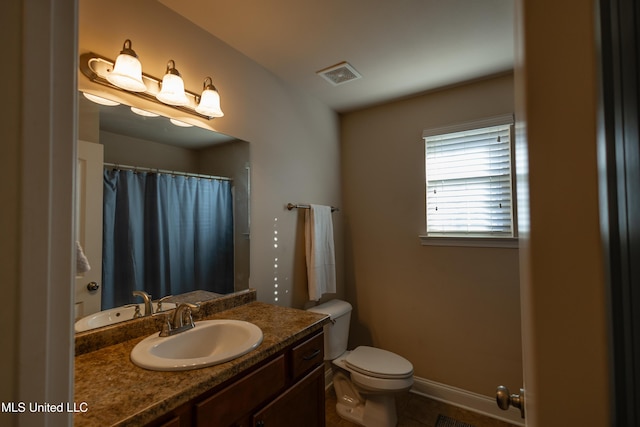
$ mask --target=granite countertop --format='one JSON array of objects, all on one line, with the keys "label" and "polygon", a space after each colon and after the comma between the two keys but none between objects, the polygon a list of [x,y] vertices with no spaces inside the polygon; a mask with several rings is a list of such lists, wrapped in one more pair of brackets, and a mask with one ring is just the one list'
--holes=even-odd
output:
[{"label": "granite countertop", "polygon": [[115,426],[142,425],[174,409],[285,348],[296,341],[322,328],[330,319],[322,314],[257,302],[252,302],[208,316],[207,319],[233,319],[249,321],[261,328],[265,338],[257,349],[232,361],[210,367],[188,371],[168,372],[144,370],[130,362],[130,352],[144,337],[135,338],[75,357],[75,405],[85,404],[86,412],[74,414],[74,426]]}]

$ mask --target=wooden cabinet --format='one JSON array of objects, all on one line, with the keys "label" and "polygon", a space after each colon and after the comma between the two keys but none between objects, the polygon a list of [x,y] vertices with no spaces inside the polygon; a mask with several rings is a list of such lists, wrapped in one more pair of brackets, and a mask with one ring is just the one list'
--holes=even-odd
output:
[{"label": "wooden cabinet", "polygon": [[312,427],[324,427],[325,423],[324,392],[324,365],[317,367],[306,376],[253,416],[252,427],[270,427],[274,426],[285,427],[297,426]]},{"label": "wooden cabinet", "polygon": [[322,332],[296,345],[294,345],[291,351],[291,358],[292,378],[296,380],[323,362],[324,356],[324,336]]},{"label": "wooden cabinet", "polygon": [[324,340],[322,331],[312,336],[304,338],[263,362],[245,372],[240,373],[236,378],[207,392],[168,414],[149,424],[149,426],[194,427],[258,427],[325,426],[324,397]]},{"label": "wooden cabinet", "polygon": [[238,421],[265,402],[273,398],[285,389],[286,383],[285,356],[281,355],[253,372],[245,376],[207,399],[195,404],[195,423],[196,427],[217,426],[229,426]]},{"label": "wooden cabinet", "polygon": [[159,425],[159,427],[181,427],[181,418],[178,416],[173,416],[171,418]]}]

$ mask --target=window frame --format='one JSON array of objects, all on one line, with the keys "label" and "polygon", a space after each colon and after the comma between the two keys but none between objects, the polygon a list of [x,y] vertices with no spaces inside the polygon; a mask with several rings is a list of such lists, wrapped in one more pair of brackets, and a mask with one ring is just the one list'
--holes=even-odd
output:
[{"label": "window frame", "polygon": [[[422,137],[422,141],[424,149],[425,168],[424,197],[424,233],[419,235],[422,246],[450,246],[518,248],[518,233],[516,181],[514,130],[514,117],[512,113],[483,119],[443,127],[424,129]],[[502,125],[510,125],[510,172],[511,190],[512,224],[513,236],[506,237],[502,236],[466,236],[454,235],[448,236],[444,235],[434,236],[427,235],[426,164],[426,137],[466,131]]]}]

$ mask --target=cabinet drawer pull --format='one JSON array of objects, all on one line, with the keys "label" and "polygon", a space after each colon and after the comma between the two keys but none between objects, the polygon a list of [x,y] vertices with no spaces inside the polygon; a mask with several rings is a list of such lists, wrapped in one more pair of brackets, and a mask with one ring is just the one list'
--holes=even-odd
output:
[{"label": "cabinet drawer pull", "polygon": [[305,356],[303,356],[303,360],[308,361],[313,359],[319,355],[321,351],[320,349],[316,349],[311,353]]}]

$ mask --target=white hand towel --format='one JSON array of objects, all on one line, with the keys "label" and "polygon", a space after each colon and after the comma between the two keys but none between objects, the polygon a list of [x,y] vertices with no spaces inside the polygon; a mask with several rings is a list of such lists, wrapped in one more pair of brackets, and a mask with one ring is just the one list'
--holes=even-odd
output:
[{"label": "white hand towel", "polygon": [[306,257],[309,299],[313,301],[319,300],[324,293],[336,293],[336,287],[335,252],[332,219],[330,206],[310,205],[310,207],[305,213],[305,229]]},{"label": "white hand towel", "polygon": [[76,264],[77,274],[88,272],[91,268],[88,260],[84,253],[83,249],[78,241],[76,241]]}]

